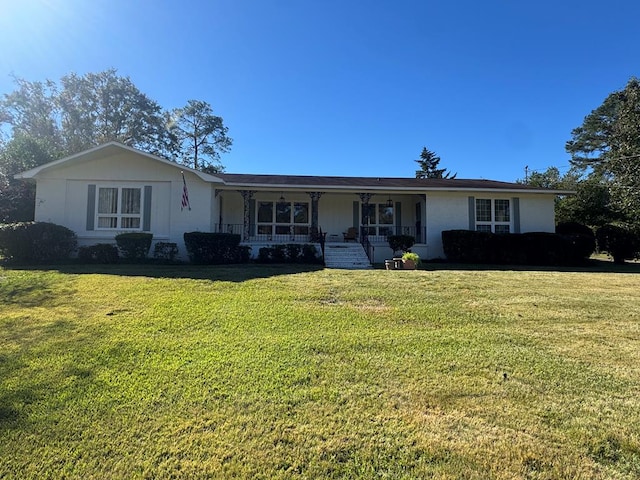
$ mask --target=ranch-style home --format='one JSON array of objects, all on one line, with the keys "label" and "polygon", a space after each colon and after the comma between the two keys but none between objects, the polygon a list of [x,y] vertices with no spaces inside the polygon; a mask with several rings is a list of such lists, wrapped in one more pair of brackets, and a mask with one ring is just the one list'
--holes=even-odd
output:
[{"label": "ranch-style home", "polygon": [[387,235],[402,234],[414,235],[416,242],[412,250],[425,259],[444,258],[441,235],[442,230],[465,229],[497,232],[554,232],[554,200],[557,195],[571,192],[534,188],[521,184],[487,180],[267,175],[225,173],[210,175],[115,142],[111,142],[23,172],[15,177],[36,182],[35,220],[65,225],[77,234],[80,245],[114,242],[114,236],[120,232],[141,231],[153,233],[154,241],[176,242],[182,258],[187,258],[183,238],[185,232],[228,232],[239,234],[243,244],[251,246],[254,257],[261,247],[281,243],[319,243],[321,231],[328,247],[361,249],[371,262],[381,263],[393,254],[387,242]]}]

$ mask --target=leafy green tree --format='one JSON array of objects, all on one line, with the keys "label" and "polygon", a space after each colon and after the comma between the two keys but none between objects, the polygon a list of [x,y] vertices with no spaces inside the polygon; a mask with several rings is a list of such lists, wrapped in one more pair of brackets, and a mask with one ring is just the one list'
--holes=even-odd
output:
[{"label": "leafy green tree", "polygon": [[580,168],[590,168],[595,175],[604,179],[611,199],[611,206],[621,215],[632,221],[637,221],[640,211],[640,81],[636,78],[631,78],[623,90],[612,92],[602,104],[585,117],[583,124],[572,131],[572,138],[566,143],[566,149],[572,155],[571,163]]},{"label": "leafy green tree", "polygon": [[519,179],[517,183],[524,183],[536,187],[558,190],[575,191],[575,194],[559,195],[555,202],[556,223],[575,222],[593,227],[597,227],[618,219],[619,216],[612,207],[609,192],[609,187],[605,178],[593,172],[587,177],[581,168],[574,167],[562,175],[557,167],[550,167],[542,172],[534,172],[525,180]]},{"label": "leafy green tree", "polygon": [[35,193],[35,184],[14,179],[15,174],[38,166],[53,160],[56,156],[56,150],[43,139],[31,137],[20,132],[0,150],[0,223],[7,223],[27,221],[32,221],[34,217]]},{"label": "leafy green tree", "polygon": [[220,162],[220,153],[229,152],[233,140],[227,136],[228,129],[224,124],[222,118],[214,114],[211,106],[207,102],[195,100],[189,100],[186,106],[172,111],[170,119],[170,129],[174,136],[178,151],[183,163],[196,169],[201,169],[211,173],[216,173],[224,170]]},{"label": "leafy green tree", "polygon": [[10,125],[14,136],[27,135],[32,138],[44,140],[50,144],[61,144],[59,124],[60,118],[60,111],[57,100],[58,90],[56,84],[50,80],[32,82],[14,77],[17,88],[9,94],[4,94],[0,102],[0,125]]},{"label": "leafy green tree", "polygon": [[525,180],[518,179],[515,183],[527,184],[534,187],[554,189],[558,190],[563,189],[574,189],[577,179],[575,175],[568,173],[564,176],[560,175],[560,170],[556,167],[553,166],[542,172],[533,171]]},{"label": "leafy green tree", "polygon": [[129,77],[119,76],[114,68],[102,72],[79,75],[74,73],[64,76],[58,84],[50,80],[32,82],[15,77],[16,90],[0,97],[0,222],[30,221],[34,219],[35,189],[34,184],[14,179],[15,174],[71,154],[111,141],[117,141],[172,160],[179,156],[188,164],[212,173],[224,170],[220,160],[220,153],[229,151],[232,141],[227,135],[228,130],[221,117],[214,115],[211,106],[206,102],[190,100],[186,106],[173,112],[172,128],[167,128],[168,113],[136,87]]},{"label": "leafy green tree", "polygon": [[450,175],[452,174],[445,169],[440,169],[438,168],[441,158],[424,146],[419,159],[414,161],[419,165],[420,169],[416,171],[416,178],[455,179],[457,174]]},{"label": "leafy green tree", "polygon": [[10,131],[9,141],[15,136],[24,134],[54,146],[61,156],[68,155],[114,140],[169,159],[179,158],[185,163],[210,172],[221,171],[220,154],[229,151],[232,141],[221,117],[214,115],[211,107],[207,102],[190,100],[184,108],[168,112],[138,89],[128,77],[119,76],[114,68],[102,72],[79,75],[74,73],[64,76],[58,84],[52,81],[34,82],[16,78],[16,90],[0,97],[0,131]]},{"label": "leafy green tree", "polygon": [[61,81],[62,87],[58,99],[61,109],[61,132],[67,152],[78,152],[109,141],[117,141],[156,154],[170,156],[170,138],[165,126],[164,117],[161,107],[138,89],[128,77],[118,76],[115,68],[98,73],[90,73],[80,76],[74,73],[64,76]]}]

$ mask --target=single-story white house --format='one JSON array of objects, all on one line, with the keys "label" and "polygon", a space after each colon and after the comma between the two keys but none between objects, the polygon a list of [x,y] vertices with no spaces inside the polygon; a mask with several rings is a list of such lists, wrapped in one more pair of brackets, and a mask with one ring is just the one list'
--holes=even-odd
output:
[{"label": "single-story white house", "polygon": [[[318,242],[318,231],[326,234],[326,242],[343,242],[349,229],[366,249],[372,262],[382,262],[393,254],[387,242],[387,235],[412,234],[417,241],[412,249],[424,259],[444,258],[441,234],[442,230],[465,229],[504,232],[554,232],[554,198],[570,192],[537,188],[522,184],[487,180],[309,176],[234,174],[227,173],[210,175],[115,142],[105,144],[20,173],[15,178],[36,181],[35,220],[63,225],[76,232],[80,245],[114,242],[115,234],[131,231],[152,232],[155,241],[176,242],[182,259],[187,257],[182,234],[193,231],[237,233],[255,256],[261,246],[292,242],[311,243]],[[184,206],[183,197],[186,184],[189,205]]]}]

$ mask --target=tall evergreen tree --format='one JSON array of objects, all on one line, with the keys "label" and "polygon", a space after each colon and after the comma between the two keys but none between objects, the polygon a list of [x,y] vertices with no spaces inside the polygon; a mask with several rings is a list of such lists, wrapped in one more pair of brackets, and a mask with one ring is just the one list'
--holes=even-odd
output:
[{"label": "tall evergreen tree", "polygon": [[221,172],[224,168],[220,162],[220,153],[229,151],[233,140],[227,136],[228,128],[224,125],[222,117],[214,115],[212,107],[205,101],[189,100],[185,107],[173,110],[170,120],[170,130],[174,136],[178,153],[184,164],[196,169],[202,169],[212,173]]},{"label": "tall evergreen tree", "polygon": [[572,155],[571,164],[581,168],[590,168],[593,174],[605,178],[613,204],[619,213],[626,216],[628,220],[637,222],[640,215],[640,80],[631,77],[624,89],[611,93],[602,104],[585,117],[583,124],[572,131],[572,138],[566,143],[566,149]]},{"label": "tall evergreen tree", "polygon": [[445,169],[440,169],[438,168],[441,158],[424,146],[419,159],[414,161],[420,166],[420,169],[416,171],[416,178],[456,179],[457,174],[450,175],[452,174]]}]

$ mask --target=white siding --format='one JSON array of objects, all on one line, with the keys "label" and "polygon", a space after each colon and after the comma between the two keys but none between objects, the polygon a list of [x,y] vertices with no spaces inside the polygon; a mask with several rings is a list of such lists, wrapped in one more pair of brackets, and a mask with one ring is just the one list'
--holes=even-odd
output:
[{"label": "white siding", "polygon": [[445,192],[436,194],[428,193],[426,203],[427,241],[427,258],[431,259],[444,258],[444,254],[441,235],[442,231],[456,229],[469,229],[469,219],[468,194],[450,193]]},{"label": "white siding", "polygon": [[151,219],[151,231],[155,241],[166,241],[178,243],[181,258],[187,258],[182,235],[186,231],[209,231],[215,218],[212,209],[215,202],[213,185],[209,184],[190,172],[184,172],[192,210],[181,209],[183,186],[180,165],[173,167],[133,153],[126,153],[119,155],[110,156],[97,160],[84,162],[45,171],[37,176],[37,185],[35,219],[60,224],[72,229],[78,236],[80,245],[105,242],[112,242],[118,231],[87,230],[88,185],[105,186],[152,186]]},{"label": "white siding", "polygon": [[353,226],[353,201],[359,201],[359,197],[354,194],[336,194],[326,193],[319,199],[319,227],[328,235],[338,235],[341,239],[343,234],[348,228]]},{"label": "white siding", "polygon": [[521,232],[555,232],[555,197],[552,195],[528,195],[530,196],[520,197],[520,210]]},{"label": "white siding", "polygon": [[[511,200],[515,197],[519,197],[519,207],[520,229],[521,233],[530,232],[555,232],[554,196],[546,194],[529,194],[525,195],[509,194],[498,194],[490,192],[472,192],[470,193],[428,193],[426,202],[427,242],[427,259],[444,258],[444,254],[441,235],[443,230],[464,229],[469,229],[469,195],[478,198],[505,199]],[[515,219],[512,201],[511,208],[512,232]]]}]

